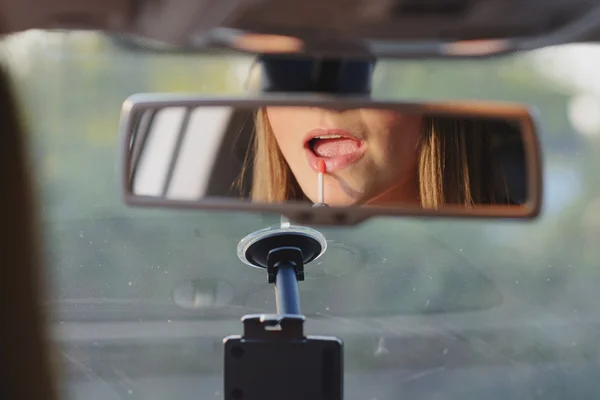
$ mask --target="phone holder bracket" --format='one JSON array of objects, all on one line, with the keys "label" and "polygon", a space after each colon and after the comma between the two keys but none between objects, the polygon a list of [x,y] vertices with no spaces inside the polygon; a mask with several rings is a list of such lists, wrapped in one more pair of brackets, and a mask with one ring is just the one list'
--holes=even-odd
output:
[{"label": "phone holder bracket", "polygon": [[247,340],[301,340],[304,338],[303,327],[305,317],[301,315],[277,314],[258,314],[254,315],[247,315],[242,318],[242,322],[244,327],[244,333],[243,338]]},{"label": "phone holder bracket", "polygon": [[224,399],[229,400],[278,400],[282,399],[291,400],[319,399],[326,400],[341,400],[343,396],[343,343],[340,338],[321,336],[305,336],[303,332],[304,316],[300,315],[249,315],[242,318],[244,329],[243,335],[232,335],[224,339]]},{"label": "phone holder bracket", "polygon": [[308,399],[339,400],[343,399],[343,342],[338,337],[306,336],[304,332],[305,317],[301,314],[298,281],[304,280],[304,266],[322,255],[327,246],[327,241],[320,232],[304,227],[287,226],[283,228],[267,229],[254,232],[242,239],[238,245],[238,257],[247,265],[266,270],[269,284],[274,284],[278,314],[256,314],[243,316],[243,335],[234,335],[224,338],[224,394],[226,400],[269,400],[273,399],[300,400]]},{"label": "phone holder bracket", "polygon": [[292,246],[283,246],[272,249],[268,252],[267,259],[267,267],[268,283],[275,283],[276,281],[277,268],[282,264],[293,266],[297,281],[304,281],[304,263],[302,250],[300,248]]}]

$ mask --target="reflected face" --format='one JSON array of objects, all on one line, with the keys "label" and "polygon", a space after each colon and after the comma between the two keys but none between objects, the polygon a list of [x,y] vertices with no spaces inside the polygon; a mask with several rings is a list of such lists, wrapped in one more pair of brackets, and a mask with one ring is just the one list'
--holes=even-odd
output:
[{"label": "reflected face", "polygon": [[422,119],[416,115],[407,115],[390,110],[358,109],[340,111],[310,107],[267,107],[266,114],[279,148],[305,195],[313,202],[317,202],[318,184],[317,174],[319,162],[324,162],[326,167],[324,186],[325,203],[338,206],[368,203],[372,204],[413,203],[418,201],[417,185],[419,141],[421,135]]}]

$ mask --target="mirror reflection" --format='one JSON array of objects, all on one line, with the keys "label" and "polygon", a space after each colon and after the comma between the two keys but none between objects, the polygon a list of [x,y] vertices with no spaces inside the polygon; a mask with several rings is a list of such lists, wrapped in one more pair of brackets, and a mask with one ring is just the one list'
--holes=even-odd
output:
[{"label": "mirror reflection", "polygon": [[291,201],[322,203],[332,206],[408,206],[436,208],[449,204],[470,207],[478,205],[522,205],[527,199],[525,148],[520,120],[416,113],[390,108],[331,109],[312,107],[272,106],[256,109],[213,106],[195,108],[171,107],[143,111],[131,136],[128,161],[131,191],[138,196],[160,197],[171,200],[200,200],[206,198],[234,198],[264,203],[283,203]]}]

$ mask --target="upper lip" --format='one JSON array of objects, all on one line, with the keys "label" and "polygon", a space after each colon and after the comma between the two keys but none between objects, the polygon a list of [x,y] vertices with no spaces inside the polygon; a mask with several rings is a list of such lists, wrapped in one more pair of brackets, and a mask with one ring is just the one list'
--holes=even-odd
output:
[{"label": "upper lip", "polygon": [[362,144],[362,140],[345,130],[336,128],[317,128],[319,129],[314,129],[308,132],[304,139],[304,147],[311,150],[310,141],[312,140],[321,137],[329,136],[346,138],[354,140]]}]

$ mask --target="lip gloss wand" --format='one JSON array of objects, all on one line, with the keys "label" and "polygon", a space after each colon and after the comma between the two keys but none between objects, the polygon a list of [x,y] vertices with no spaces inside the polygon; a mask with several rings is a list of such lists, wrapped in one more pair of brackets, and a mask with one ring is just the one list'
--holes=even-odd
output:
[{"label": "lip gloss wand", "polygon": [[324,201],[324,175],[326,171],[326,165],[324,161],[323,160],[319,160],[318,165],[318,202],[313,205],[313,207],[320,207],[327,206]]}]

